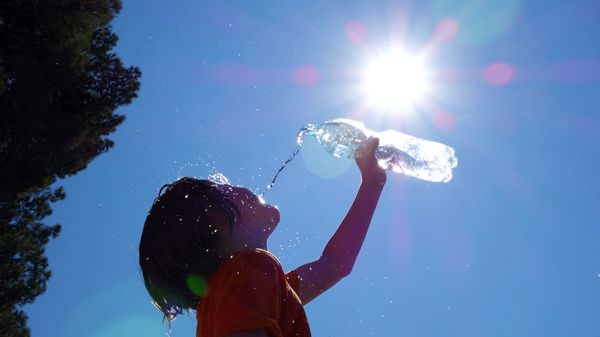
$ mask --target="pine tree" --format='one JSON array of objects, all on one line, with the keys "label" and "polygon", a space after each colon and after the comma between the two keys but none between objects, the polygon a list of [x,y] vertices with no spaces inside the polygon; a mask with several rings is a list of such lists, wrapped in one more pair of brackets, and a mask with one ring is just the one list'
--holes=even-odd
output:
[{"label": "pine tree", "polygon": [[136,97],[141,73],[137,67],[126,67],[112,50],[117,42],[117,36],[112,32],[110,23],[122,8],[120,0],[5,0],[0,3],[0,337],[29,336],[25,313],[20,309],[44,292],[50,273],[45,255],[45,244],[60,233],[60,224],[47,225],[41,221],[52,212],[50,204],[66,197],[63,189],[54,185],[57,180],[73,175],[85,168],[90,161],[113,146],[113,141],[107,137],[124,121],[124,116],[114,113],[118,107],[129,104]]}]

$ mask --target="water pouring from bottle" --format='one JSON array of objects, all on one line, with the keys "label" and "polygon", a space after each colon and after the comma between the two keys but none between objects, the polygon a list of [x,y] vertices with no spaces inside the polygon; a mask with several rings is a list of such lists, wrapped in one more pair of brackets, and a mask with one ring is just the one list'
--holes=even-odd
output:
[{"label": "water pouring from bottle", "polygon": [[318,124],[308,124],[299,131],[296,141],[297,146],[293,153],[276,172],[270,184],[267,185],[267,190],[271,189],[275,183],[278,176],[284,169],[298,154],[302,145],[303,136],[309,135],[316,138],[325,151],[339,158],[354,158],[358,147],[371,136],[379,138],[379,146],[376,152],[376,157],[380,166],[384,169],[411,176],[423,180],[435,182],[449,182],[452,178],[452,169],[456,167],[458,162],[454,149],[441,143],[422,139],[393,130],[378,132],[367,129],[363,123],[348,119],[335,119]]}]

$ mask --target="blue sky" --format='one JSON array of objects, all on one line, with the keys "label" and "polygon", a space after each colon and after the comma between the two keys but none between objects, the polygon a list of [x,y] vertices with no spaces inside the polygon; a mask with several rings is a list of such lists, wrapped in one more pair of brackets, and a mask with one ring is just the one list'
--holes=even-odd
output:
[{"label": "blue sky", "polygon": [[[352,274],[305,308],[314,336],[562,336],[595,337],[600,335],[600,236],[598,175],[600,139],[600,6],[596,1],[379,1],[229,2],[187,1],[125,1],[113,28],[120,38],[117,51],[126,64],[138,65],[144,73],[138,100],[119,111],[128,118],[111,137],[117,145],[77,175],[61,181],[68,198],[56,205],[48,223],[62,223],[63,233],[47,247],[52,275],[46,293],[26,308],[33,336],[165,336],[195,336],[195,317],[182,317],[174,322],[171,331],[164,327],[143,286],[137,261],[137,246],[146,214],[161,185],[182,176],[204,177],[220,171],[234,183],[257,189],[266,186],[273,173],[294,149],[296,133],[303,125],[339,117],[355,117],[374,130],[393,129],[455,147],[459,164],[450,183],[431,183],[391,173],[364,245]],[[279,205],[283,219],[268,244],[287,270],[316,258],[350,206],[360,178],[352,162],[328,156],[309,139],[300,155],[279,177],[277,186],[266,195],[267,201]],[[411,112],[383,110],[365,106],[356,75],[371,54],[398,44],[413,52],[429,50],[433,92]]]}]

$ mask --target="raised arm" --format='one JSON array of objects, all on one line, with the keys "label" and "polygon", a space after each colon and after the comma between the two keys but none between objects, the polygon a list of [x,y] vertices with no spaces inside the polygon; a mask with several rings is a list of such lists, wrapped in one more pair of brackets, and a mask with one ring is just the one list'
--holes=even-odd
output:
[{"label": "raised arm", "polygon": [[303,304],[306,304],[331,287],[351,272],[367,232],[381,193],[386,181],[386,174],[378,165],[374,154],[379,142],[378,138],[370,138],[358,151],[356,162],[361,172],[362,178],[361,184],[351,207],[336,231],[327,244],[319,259],[296,268],[299,278],[298,287],[298,294]]}]

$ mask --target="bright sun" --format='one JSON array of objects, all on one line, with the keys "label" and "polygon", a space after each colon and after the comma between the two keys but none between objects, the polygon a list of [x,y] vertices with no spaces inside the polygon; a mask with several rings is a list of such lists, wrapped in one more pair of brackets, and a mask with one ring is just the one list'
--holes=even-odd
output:
[{"label": "bright sun", "polygon": [[416,56],[410,55],[401,50],[393,50],[387,53],[378,55],[371,60],[365,69],[363,75],[363,90],[367,97],[367,104],[381,109],[390,110],[396,110],[411,109],[423,99],[429,88],[428,81],[428,75],[422,59]]}]

